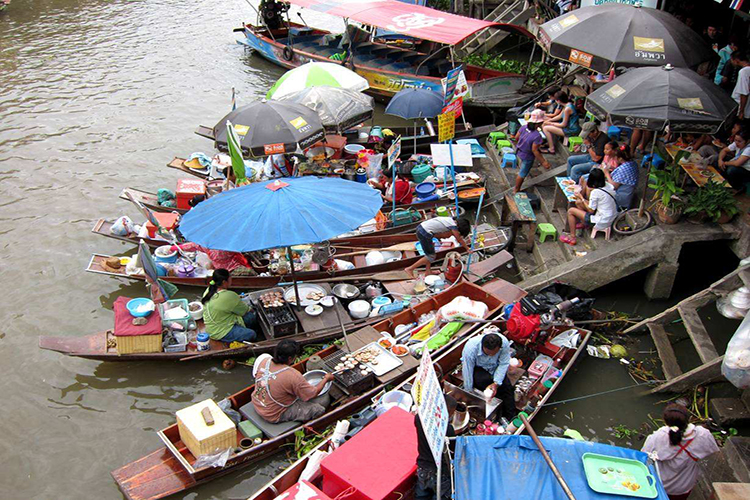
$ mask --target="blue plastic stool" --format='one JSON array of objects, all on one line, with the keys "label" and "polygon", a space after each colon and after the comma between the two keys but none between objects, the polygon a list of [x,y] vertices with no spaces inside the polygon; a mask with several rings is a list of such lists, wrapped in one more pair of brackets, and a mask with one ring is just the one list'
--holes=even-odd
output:
[{"label": "blue plastic stool", "polygon": [[620,127],[620,136],[623,141],[627,140],[628,141],[629,141],[631,137],[633,132],[633,128],[624,127]]},{"label": "blue plastic stool", "polygon": [[511,153],[507,153],[503,155],[503,158],[501,168],[505,168],[507,166],[505,165],[510,165],[510,168],[515,168],[517,163],[517,158],[515,154]]},{"label": "blue plastic stool", "polygon": [[620,140],[621,133],[621,129],[619,127],[615,126],[610,126],[609,128],[608,126],[607,134],[610,139],[616,141]]},{"label": "blue plastic stool", "polygon": [[653,167],[659,169],[664,167],[666,163],[658,154],[648,154],[643,157],[641,164],[641,168],[646,168],[653,155],[654,160],[653,161]]}]

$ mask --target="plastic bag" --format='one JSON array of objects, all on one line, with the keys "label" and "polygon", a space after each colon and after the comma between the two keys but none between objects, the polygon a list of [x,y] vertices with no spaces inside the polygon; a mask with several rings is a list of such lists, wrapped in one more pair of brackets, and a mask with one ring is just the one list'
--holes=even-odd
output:
[{"label": "plastic bag", "polygon": [[382,167],[383,153],[370,155],[368,159],[368,163],[366,167],[368,179],[378,179],[382,171]]},{"label": "plastic bag", "polygon": [[231,402],[226,398],[217,403],[219,407],[235,424],[239,424],[241,420],[241,416],[239,412],[231,408]]},{"label": "plastic bag", "polygon": [[134,224],[130,218],[126,216],[121,216],[115,221],[110,229],[110,233],[114,235],[122,236],[126,236],[130,234],[135,232]]},{"label": "plastic bag", "polygon": [[195,258],[195,262],[197,266],[205,269],[213,269],[213,264],[209,256],[205,252],[198,251]]},{"label": "plastic bag", "polygon": [[728,343],[722,364],[721,371],[723,376],[738,389],[745,389],[750,388],[750,314],[748,314],[742,322]]},{"label": "plastic bag", "polygon": [[576,348],[578,344],[580,337],[578,330],[574,329],[570,329],[558,335],[550,341],[551,344],[559,347]]},{"label": "plastic bag", "polygon": [[221,450],[209,455],[200,455],[197,459],[193,466],[195,470],[205,467],[213,467],[222,468],[227,462],[232,450],[231,448],[226,448],[225,450]]},{"label": "plastic bag", "polygon": [[330,454],[328,452],[321,450],[317,450],[311,455],[305,468],[302,472],[300,476],[299,480],[314,481],[320,474],[320,464],[324,458]]},{"label": "plastic bag", "polygon": [[472,300],[464,296],[460,296],[453,299],[451,302],[440,308],[439,312],[441,317],[449,321],[456,320],[479,320],[484,319],[488,312],[488,308],[486,304],[482,302]]}]

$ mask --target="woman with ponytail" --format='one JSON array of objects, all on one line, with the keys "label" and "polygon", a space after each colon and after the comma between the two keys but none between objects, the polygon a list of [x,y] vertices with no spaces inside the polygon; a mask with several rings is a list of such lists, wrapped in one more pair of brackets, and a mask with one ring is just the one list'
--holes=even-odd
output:
[{"label": "woman with ponytail", "polygon": [[686,407],[680,404],[672,403],[667,406],[663,413],[664,426],[660,428],[647,438],[642,449],[656,461],[661,479],[670,500],[686,500],[697,481],[699,470],[698,461],[720,451],[710,431],[701,426],[696,426],[689,423],[689,413]]},{"label": "woman with ponytail", "polygon": [[254,341],[257,336],[255,331],[251,327],[255,325],[256,315],[237,293],[230,290],[231,278],[229,271],[225,269],[215,269],[210,279],[208,287],[201,300],[204,305],[203,317],[207,332],[211,339],[224,342],[243,341]]}]

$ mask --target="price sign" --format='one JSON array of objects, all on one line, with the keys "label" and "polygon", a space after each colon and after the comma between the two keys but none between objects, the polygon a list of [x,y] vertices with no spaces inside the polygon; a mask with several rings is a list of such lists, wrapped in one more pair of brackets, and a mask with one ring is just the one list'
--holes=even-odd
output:
[{"label": "price sign", "polygon": [[388,165],[391,169],[398,159],[401,153],[401,135],[393,142],[387,153]]},{"label": "price sign", "polygon": [[424,348],[419,368],[417,372],[416,379],[411,392],[418,409],[418,414],[424,432],[436,463],[439,467],[441,463],[441,455],[445,444],[448,421],[448,410],[439,380],[436,374],[428,349]]},{"label": "price sign", "polygon": [[439,142],[443,142],[447,141],[451,139],[455,136],[455,112],[448,112],[442,114],[438,116],[438,138]]}]

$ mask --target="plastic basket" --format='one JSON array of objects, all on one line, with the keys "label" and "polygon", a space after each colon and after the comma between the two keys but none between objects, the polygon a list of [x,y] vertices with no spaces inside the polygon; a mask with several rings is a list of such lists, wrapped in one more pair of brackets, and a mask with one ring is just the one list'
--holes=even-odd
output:
[{"label": "plastic basket", "polygon": [[[188,301],[187,299],[173,299],[171,300],[167,300],[165,304],[160,306],[161,307],[162,325],[167,325],[173,323],[177,323],[182,325],[186,330],[191,319],[189,314]],[[165,313],[173,304],[177,304],[187,313],[185,319],[165,319]]]}]

